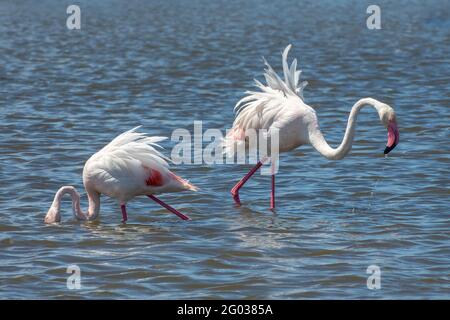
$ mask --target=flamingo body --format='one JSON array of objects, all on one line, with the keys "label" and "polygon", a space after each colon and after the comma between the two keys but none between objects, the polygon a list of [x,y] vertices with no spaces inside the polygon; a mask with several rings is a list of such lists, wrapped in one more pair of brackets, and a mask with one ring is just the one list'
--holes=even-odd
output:
[{"label": "flamingo body", "polygon": [[57,193],[45,220],[48,223],[60,221],[60,206],[61,198],[66,192],[72,195],[74,214],[80,220],[91,220],[96,218],[99,212],[101,194],[117,199],[122,208],[124,220],[126,220],[125,204],[136,196],[152,196],[163,193],[190,190],[195,191],[196,187],[179,177],[169,170],[167,159],[154,147],[159,147],[158,142],[164,140],[166,137],[148,137],[144,134],[136,131],[139,126],[120,135],[88,159],[83,170],[83,182],[88,195],[89,205],[87,214],[82,212],[79,205],[79,195],[73,187],[67,186],[60,189]]},{"label": "flamingo body", "polygon": [[137,196],[175,192],[187,190],[196,190],[196,188],[170,171],[165,157],[153,147],[158,147],[157,143],[167,138],[163,137],[148,137],[135,131],[136,128],[126,132],[119,136],[101,150],[90,157],[86,163],[83,172],[83,181],[86,188],[93,188],[100,193],[116,199],[121,203],[125,203]]}]

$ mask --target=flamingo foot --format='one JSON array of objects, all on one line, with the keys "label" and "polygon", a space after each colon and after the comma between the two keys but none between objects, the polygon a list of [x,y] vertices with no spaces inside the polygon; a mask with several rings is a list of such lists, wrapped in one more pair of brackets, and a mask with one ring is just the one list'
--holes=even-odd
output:
[{"label": "flamingo foot", "polygon": [[265,157],[264,159],[258,162],[255,166],[255,167],[250,170],[231,190],[231,193],[235,202],[239,207],[241,204],[239,196],[239,190],[254,173],[262,166],[264,161],[265,161]]},{"label": "flamingo foot", "polygon": [[238,206],[242,205],[241,204],[241,203],[238,191],[236,191],[233,189],[232,188],[231,193],[233,197],[233,199]]},{"label": "flamingo foot", "polygon": [[275,207],[275,174],[272,174],[271,181],[271,185],[272,189],[271,189],[270,206],[270,210],[274,211]]},{"label": "flamingo foot", "polygon": [[270,201],[270,210],[274,211],[275,209],[275,196],[272,194]]},{"label": "flamingo foot", "polygon": [[127,216],[126,207],[123,203],[123,205],[121,205],[122,217],[123,215],[122,223],[125,223],[127,220]]}]

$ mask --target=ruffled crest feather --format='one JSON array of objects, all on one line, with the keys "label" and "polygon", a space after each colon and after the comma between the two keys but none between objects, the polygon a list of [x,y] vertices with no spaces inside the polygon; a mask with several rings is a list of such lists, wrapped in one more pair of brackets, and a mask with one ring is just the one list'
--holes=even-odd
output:
[{"label": "ruffled crest feather", "polygon": [[259,105],[259,108],[263,108],[265,103],[272,99],[279,99],[281,93],[285,98],[286,96],[297,95],[303,102],[303,89],[307,86],[307,81],[299,82],[300,80],[301,70],[297,70],[297,59],[294,59],[290,67],[289,67],[287,62],[288,54],[292,46],[290,43],[284,50],[282,56],[282,61],[284,77],[284,81],[280,78],[267,61],[263,58],[266,68],[264,74],[267,86],[255,79],[255,84],[261,91],[246,91],[247,96],[241,99],[235,106],[234,111],[238,114],[244,109],[250,106],[255,106],[255,104]]}]

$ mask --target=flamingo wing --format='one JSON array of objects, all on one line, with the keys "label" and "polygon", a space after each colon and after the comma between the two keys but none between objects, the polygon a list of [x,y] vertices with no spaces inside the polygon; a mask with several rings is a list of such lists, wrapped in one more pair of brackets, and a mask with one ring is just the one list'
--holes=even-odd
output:
[{"label": "flamingo wing", "polygon": [[111,197],[118,198],[121,202],[125,202],[135,196],[140,195],[156,193],[163,191],[177,191],[175,187],[188,182],[178,177],[169,170],[168,158],[161,154],[156,148],[161,148],[158,143],[167,137],[148,137],[143,133],[135,131],[140,127],[137,127],[123,133],[117,137],[90,158],[86,163],[83,176],[84,180],[94,184],[98,191]]},{"label": "flamingo wing", "polygon": [[266,60],[264,60],[266,67],[264,74],[266,81],[266,85],[255,79],[256,86],[261,91],[247,91],[246,96],[239,101],[234,108],[236,115],[232,128],[223,141],[224,152],[230,156],[234,154],[235,147],[239,144],[246,143],[245,138],[245,132],[249,129],[259,130],[264,129],[268,130],[268,134],[270,137],[270,129],[276,127],[281,128],[292,119],[300,107],[304,106],[309,109],[303,101],[303,90],[307,83],[306,81],[299,83],[301,70],[297,70],[297,61],[295,58],[290,67],[288,65],[287,58],[291,45],[287,45],[282,55],[282,60],[284,76],[284,82],[276,73]]}]

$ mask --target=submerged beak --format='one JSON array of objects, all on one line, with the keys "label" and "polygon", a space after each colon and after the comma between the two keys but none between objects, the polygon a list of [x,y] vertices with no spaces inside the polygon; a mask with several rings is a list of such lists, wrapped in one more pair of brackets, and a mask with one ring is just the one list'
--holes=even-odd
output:
[{"label": "submerged beak", "polygon": [[391,150],[393,150],[398,143],[399,141],[399,133],[396,122],[394,121],[389,121],[388,128],[388,139],[385,150],[384,149],[384,154],[388,154]]}]

